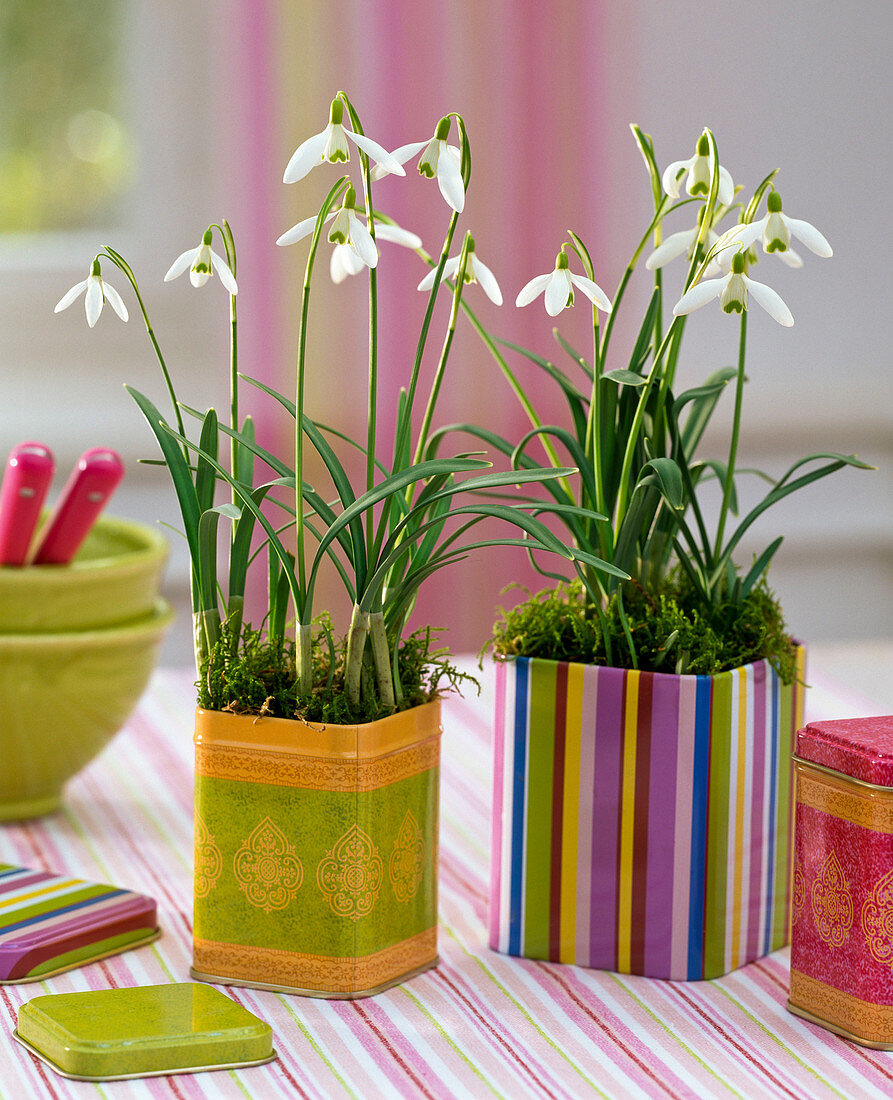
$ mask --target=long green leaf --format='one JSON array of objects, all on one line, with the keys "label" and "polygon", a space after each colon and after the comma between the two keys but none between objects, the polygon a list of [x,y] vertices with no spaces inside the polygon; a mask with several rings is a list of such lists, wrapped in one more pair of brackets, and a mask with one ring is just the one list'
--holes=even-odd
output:
[{"label": "long green leaf", "polygon": [[[746,531],[761,514],[784,497],[848,465],[858,468],[871,469],[872,467],[851,456],[839,455],[834,462],[786,483],[791,473],[809,459],[803,459],[788,471],[769,494],[747,514],[733,534],[720,555],[716,565],[717,570],[722,568],[734,549],[740,541]],[[827,454],[810,456],[810,458],[831,457]]]},{"label": "long green leaf", "polygon": [[249,486],[253,484],[254,478],[254,457],[256,453],[252,445],[255,441],[255,431],[253,419],[247,415],[243,422],[236,452],[236,477],[244,485]]},{"label": "long green leaf", "polygon": [[569,356],[572,360],[584,373],[591,383],[594,373],[592,367],[583,355],[570,345],[557,328],[553,328],[553,335],[556,341]]},{"label": "long green leaf", "polygon": [[621,368],[606,372],[602,377],[603,381],[613,382],[618,385],[624,385],[636,387],[640,387],[645,385],[646,379],[639,373]]},{"label": "long green leaf", "polygon": [[679,409],[691,402],[692,407],[684,425],[679,432],[682,449],[687,457],[692,457],[712,416],[721,395],[730,380],[737,376],[737,368],[725,367],[711,374],[703,385],[684,392],[674,402],[677,418]]},{"label": "long green leaf", "polygon": [[197,572],[199,559],[198,526],[201,512],[190,470],[181,450],[176,444],[176,436],[155,406],[149,399],[129,385],[125,385],[125,389],[133,397],[148,423],[159,444],[172,480],[184,524],[184,533],[188,543],[193,570]]},{"label": "long green leaf", "polygon": [[[288,571],[290,555],[282,544],[274,528],[255,502],[250,491],[233,479],[226,469],[206,455],[206,459],[212,464],[220,477],[228,483],[263,528],[280,561]],[[301,621],[307,608],[307,593],[303,592],[294,573],[288,573],[291,592]],[[181,435],[168,425],[165,425],[165,429],[173,439],[178,440],[193,450],[197,450],[197,445]]]},{"label": "long green leaf", "polygon": [[740,594],[740,599],[744,600],[768,567],[774,555],[783,542],[784,536],[779,536],[767,547],[757,559],[741,583]]},{"label": "long green leaf", "polygon": [[644,464],[639,476],[639,484],[651,484],[651,475],[644,474],[646,470],[652,470],[658,486],[662,495],[671,508],[678,511],[685,507],[682,477],[678,464],[671,458],[659,457],[650,460]]},{"label": "long green leaf", "polygon": [[[349,509],[356,499],[354,491],[346,472],[334,451],[320,430],[310,418],[305,416],[303,420],[303,429],[325,465],[345,509]],[[354,518],[355,522],[349,525],[350,537],[353,544],[352,557],[359,586],[368,566],[366,561],[365,538],[360,519],[361,510]],[[295,403],[265,384],[244,374],[239,374],[244,380],[273,398],[295,418],[297,414]]]},{"label": "long green leaf", "polygon": [[[196,463],[195,486],[196,497],[199,507],[203,512],[213,507],[216,483],[216,476],[213,469],[208,462],[204,460],[200,451]],[[212,455],[216,459],[218,455],[218,423],[216,410],[210,407],[205,415],[202,426],[200,437],[200,450]]]},{"label": "long green leaf", "polygon": [[512,466],[518,466],[517,457],[524,452],[528,442],[541,435],[551,436],[559,440],[565,447],[572,460],[576,465],[583,484],[590,500],[594,504],[597,498],[597,494],[592,469],[585,452],[578,438],[564,428],[548,425],[543,427],[532,429],[525,434],[517,445],[512,455]]}]

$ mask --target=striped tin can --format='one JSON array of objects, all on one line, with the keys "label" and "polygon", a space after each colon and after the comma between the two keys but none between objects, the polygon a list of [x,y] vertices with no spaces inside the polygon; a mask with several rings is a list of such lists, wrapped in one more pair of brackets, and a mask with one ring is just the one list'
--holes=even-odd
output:
[{"label": "striped tin can", "polygon": [[438,787],[441,707],[437,700],[364,726],[342,726],[198,711],[196,717],[196,760],[193,978],[321,997],[357,998],[377,992],[436,965]]},{"label": "striped tin can", "polygon": [[793,734],[802,721],[805,650],[798,649],[798,680],[785,686],[765,660],[712,676],[662,674],[524,658],[497,664],[494,789],[490,902],[490,946],[503,953],[666,979],[695,980],[717,977],[785,944],[789,933],[792,749]]},{"label": "striped tin can", "polygon": [[793,919],[789,1009],[796,1014],[864,1046],[893,1051],[893,715],[811,723],[798,732],[795,760],[796,815],[795,820]]}]

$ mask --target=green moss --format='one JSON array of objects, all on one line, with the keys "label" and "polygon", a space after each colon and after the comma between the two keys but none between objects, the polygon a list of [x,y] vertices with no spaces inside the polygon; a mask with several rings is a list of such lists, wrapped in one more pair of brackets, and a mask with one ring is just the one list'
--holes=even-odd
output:
[{"label": "green moss", "polygon": [[[514,608],[501,611],[490,642],[496,659],[524,656],[668,672],[710,675],[766,658],[786,684],[796,676],[795,646],[786,630],[779,603],[763,581],[739,604],[728,600],[708,609],[699,604],[696,594],[678,574],[652,593],[632,581],[625,584],[604,609],[604,624],[578,581],[532,595]],[[624,615],[629,631],[629,639],[624,628]]]},{"label": "green moss", "polygon": [[[359,710],[350,708],[344,691],[343,670],[347,639],[333,639],[329,617],[321,615],[315,622],[312,650],[313,672],[311,693],[303,696],[298,694],[295,673],[295,649],[293,639],[269,639],[265,634],[245,624],[236,643],[225,631],[201,669],[201,677],[197,684],[199,707],[206,709],[337,724],[356,724],[374,721],[393,712],[378,698],[373,675],[365,676]],[[448,690],[458,690],[465,681],[476,685],[474,678],[451,665],[446,650],[436,647],[437,632],[427,626],[399,641],[398,668],[402,696],[396,710],[403,710],[430,701]]]}]

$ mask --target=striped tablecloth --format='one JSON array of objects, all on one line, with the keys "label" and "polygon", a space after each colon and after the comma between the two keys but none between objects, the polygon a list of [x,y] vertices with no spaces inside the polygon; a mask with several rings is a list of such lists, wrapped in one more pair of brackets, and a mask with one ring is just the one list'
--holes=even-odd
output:
[{"label": "striped tablecloth", "polygon": [[[189,980],[192,840],[192,688],[188,672],[160,671],[133,717],[108,749],[70,785],[64,811],[36,822],[0,826],[0,861],[43,868],[129,887],[156,896],[164,934],[157,943],[41,983],[0,987],[0,1097],[9,1100],[51,1097],[252,1097],[448,1098],[707,1097],[881,1098],[893,1095],[893,1055],[856,1047],[787,1013],[788,953],[783,950],[714,982],[670,983],[500,956],[487,948],[491,683],[487,672],[481,697],[448,701],[444,717],[440,883],[440,966],[401,987],[359,1002],[317,1001],[252,990],[228,989],[233,997],[272,1025],[280,1058],[265,1067],[97,1085],[64,1080],[37,1062],[10,1039],[20,1003],[42,993]],[[813,668],[808,717],[843,717],[880,710]]]}]

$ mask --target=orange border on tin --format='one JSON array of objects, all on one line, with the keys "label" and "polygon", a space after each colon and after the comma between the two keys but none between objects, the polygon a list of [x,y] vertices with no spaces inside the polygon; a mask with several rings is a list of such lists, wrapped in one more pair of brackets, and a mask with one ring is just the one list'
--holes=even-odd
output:
[{"label": "orange border on tin", "polygon": [[368,955],[359,957],[337,957],[194,939],[193,968],[229,980],[268,983],[330,993],[353,993],[371,989],[395,979],[435,960],[437,953],[437,930],[434,926],[405,940]]},{"label": "orange border on tin", "polygon": [[260,749],[304,755],[333,762],[375,759],[411,746],[440,733],[440,700],[435,700],[373,722],[361,725],[345,725],[308,723],[298,719],[285,719],[238,715],[217,711],[196,710],[196,744],[247,749]]},{"label": "orange border on tin", "polygon": [[318,790],[347,791],[371,791],[436,767],[440,758],[440,701],[436,701],[360,726],[319,725],[292,720],[235,715],[197,709],[195,723],[196,773],[203,777]]},{"label": "orange border on tin", "polygon": [[797,759],[795,765],[797,784],[797,801],[804,806],[825,813],[852,824],[886,835],[893,834],[893,788],[880,788],[859,781],[813,763]]},{"label": "orange border on tin", "polygon": [[854,1038],[873,1043],[893,1044],[893,1005],[880,1005],[860,999],[793,968],[791,972],[790,999],[793,1006],[805,1010],[820,1020],[849,1032]]}]

